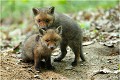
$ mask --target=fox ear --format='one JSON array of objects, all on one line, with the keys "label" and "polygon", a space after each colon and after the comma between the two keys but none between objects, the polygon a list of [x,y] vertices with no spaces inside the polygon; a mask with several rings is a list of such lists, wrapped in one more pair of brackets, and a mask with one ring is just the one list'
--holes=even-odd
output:
[{"label": "fox ear", "polygon": [[62,33],[62,26],[59,26],[56,30],[57,33],[61,35]]},{"label": "fox ear", "polygon": [[49,14],[54,14],[54,9],[56,8],[53,6],[49,8],[48,11]]},{"label": "fox ear", "polygon": [[35,16],[36,15],[39,13],[39,9],[37,8],[33,8],[32,10]]},{"label": "fox ear", "polygon": [[44,35],[46,32],[44,29],[39,29],[40,35]]}]

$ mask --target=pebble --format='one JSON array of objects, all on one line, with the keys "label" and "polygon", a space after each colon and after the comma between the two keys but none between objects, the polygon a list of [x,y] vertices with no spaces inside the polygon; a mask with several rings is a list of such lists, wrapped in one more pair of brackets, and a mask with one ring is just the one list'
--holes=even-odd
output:
[{"label": "pebble", "polygon": [[73,68],[74,67],[70,65],[66,67],[65,70],[72,70]]},{"label": "pebble", "polygon": [[34,75],[34,78],[40,79],[39,75]]}]

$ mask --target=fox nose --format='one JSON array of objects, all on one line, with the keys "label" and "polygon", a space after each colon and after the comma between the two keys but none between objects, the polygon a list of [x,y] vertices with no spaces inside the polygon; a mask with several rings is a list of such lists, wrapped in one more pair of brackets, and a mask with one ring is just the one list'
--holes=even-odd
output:
[{"label": "fox nose", "polygon": [[54,47],[50,47],[51,50],[54,50]]}]

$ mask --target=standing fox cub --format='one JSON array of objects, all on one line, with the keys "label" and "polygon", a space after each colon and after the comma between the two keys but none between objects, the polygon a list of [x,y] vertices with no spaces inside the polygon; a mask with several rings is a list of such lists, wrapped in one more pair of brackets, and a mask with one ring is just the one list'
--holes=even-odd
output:
[{"label": "standing fox cub", "polygon": [[51,64],[51,54],[54,49],[58,46],[62,38],[61,39],[62,28],[61,26],[56,29],[49,29],[45,31],[46,30],[41,29],[39,30],[40,34],[35,34],[31,36],[24,41],[22,45],[22,53],[21,57],[23,60],[24,61],[34,61],[34,65],[36,70],[40,70],[40,64],[41,66],[40,61],[43,59],[45,59],[46,63],[46,67],[49,69],[54,69],[54,68]]},{"label": "standing fox cub", "polygon": [[43,29],[55,28],[61,25],[62,25],[63,30],[62,31],[62,41],[60,45],[61,51],[61,55],[57,58],[54,59],[54,61],[60,62],[65,56],[67,53],[66,47],[69,46],[70,46],[70,47],[73,51],[75,55],[75,58],[73,62],[72,61],[72,66],[76,66],[80,57],[81,57],[82,61],[85,61],[85,59],[83,55],[82,46],[82,32],[80,28],[79,27],[76,22],[75,22],[70,18],[62,14],[56,13],[54,11],[54,7],[49,7],[51,8],[33,8],[33,10],[35,22],[37,25],[38,29],[42,28]]}]

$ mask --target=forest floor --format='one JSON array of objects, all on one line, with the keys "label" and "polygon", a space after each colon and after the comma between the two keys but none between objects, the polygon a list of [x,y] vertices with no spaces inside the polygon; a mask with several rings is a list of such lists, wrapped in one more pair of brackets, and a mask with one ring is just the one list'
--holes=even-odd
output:
[{"label": "forest floor", "polygon": [[[120,73],[118,72],[117,72],[119,68],[119,59],[120,55],[117,54],[119,53],[113,53],[115,52],[115,48],[109,48],[105,46],[103,46],[98,43],[93,43],[93,44],[86,46],[82,47],[84,48],[84,53],[86,60],[87,61],[83,62],[79,61],[78,65],[75,67],[71,67],[70,65],[74,58],[74,55],[70,49],[68,47],[68,53],[64,59],[63,58],[62,62],[53,62],[52,60],[52,63],[55,67],[56,68],[54,71],[50,71],[43,68],[41,73],[38,73],[34,71],[34,67],[33,64],[27,63],[22,63],[18,57],[19,54],[12,53],[12,50],[10,49],[5,52],[7,53],[0,53],[1,66],[0,70],[1,80],[16,80],[20,79],[21,80],[26,79],[24,80],[28,79],[33,80],[31,79],[52,80],[119,80],[120,76]],[[52,58],[52,59],[59,55],[60,51],[59,48],[53,53]],[[104,71],[99,71],[102,70]],[[116,74],[115,72],[116,70]]]}]

